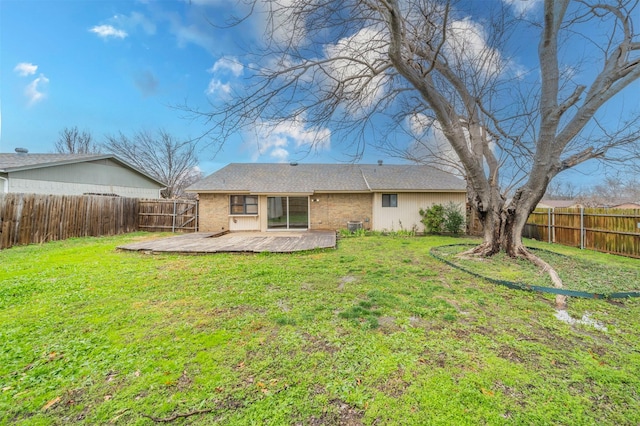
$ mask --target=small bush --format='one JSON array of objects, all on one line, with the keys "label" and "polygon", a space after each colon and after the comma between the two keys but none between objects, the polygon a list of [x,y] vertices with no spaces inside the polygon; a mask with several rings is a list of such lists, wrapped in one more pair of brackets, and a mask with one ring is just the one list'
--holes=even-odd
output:
[{"label": "small bush", "polygon": [[362,228],[359,228],[351,232],[349,229],[339,229],[338,234],[340,238],[357,237],[363,237],[368,235],[368,231]]},{"label": "small bush", "polygon": [[422,217],[421,222],[424,224],[426,233],[437,234],[444,232],[458,234],[462,231],[465,222],[465,218],[457,204],[450,202],[446,207],[439,204],[433,205],[427,209],[420,209],[419,212]]},{"label": "small bush", "polygon": [[351,231],[348,230],[343,228],[338,231],[339,237],[342,238],[350,237],[352,235]]},{"label": "small bush", "polygon": [[460,209],[459,205],[451,202],[444,208],[444,228],[446,232],[452,233],[458,235],[462,230],[465,222],[465,218]]},{"label": "small bush", "polygon": [[443,206],[439,204],[435,204],[427,209],[420,209],[419,212],[422,217],[421,221],[424,225],[427,233],[435,234],[442,233],[445,220],[445,210]]},{"label": "small bush", "polygon": [[353,233],[354,236],[359,237],[363,237],[367,235],[367,231],[366,230],[362,228],[357,228]]}]

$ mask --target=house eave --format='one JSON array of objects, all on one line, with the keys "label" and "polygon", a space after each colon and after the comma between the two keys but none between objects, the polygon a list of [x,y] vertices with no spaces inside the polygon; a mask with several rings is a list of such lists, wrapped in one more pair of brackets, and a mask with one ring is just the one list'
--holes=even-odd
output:
[{"label": "house eave", "polygon": [[251,192],[251,195],[274,196],[308,196],[313,195],[313,192],[285,192],[279,191],[277,192]]},{"label": "house eave", "polygon": [[160,181],[123,160],[112,154],[100,154],[96,155],[91,155],[81,158],[73,158],[66,160],[62,160],[38,163],[34,164],[11,167],[0,169],[0,172],[9,174],[10,173],[31,170],[75,164],[110,159],[124,167],[141,175],[162,187],[161,189],[165,189],[168,185],[165,183]]},{"label": "house eave", "polygon": [[314,194],[314,192],[292,192],[283,191],[271,192],[256,191],[244,190],[206,190],[191,189],[184,191],[189,193],[206,194],[216,194],[227,195],[231,194],[238,195],[251,195],[274,196],[309,196]]},{"label": "house eave", "polygon": [[388,193],[394,192],[392,193],[467,193],[466,189],[371,189],[373,190],[370,192],[381,193],[383,192]]},{"label": "house eave", "polygon": [[385,193],[464,193],[468,192],[464,189],[383,189],[361,190],[315,190],[311,192],[307,191],[303,192],[287,191],[268,192],[260,191],[254,191],[243,189],[234,190],[230,189],[220,190],[196,189],[189,189],[184,192],[190,193],[209,194],[238,194],[261,195],[273,196],[282,195],[302,195],[300,196],[319,194],[360,194]]},{"label": "house eave", "polygon": [[205,194],[250,194],[252,193],[248,190],[244,189],[238,190],[227,190],[229,189],[222,190],[218,190],[196,189],[188,189],[184,191],[188,193]]}]

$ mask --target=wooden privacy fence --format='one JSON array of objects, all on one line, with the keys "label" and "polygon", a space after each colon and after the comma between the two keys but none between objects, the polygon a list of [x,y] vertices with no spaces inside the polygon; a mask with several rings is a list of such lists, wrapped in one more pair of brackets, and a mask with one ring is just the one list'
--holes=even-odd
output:
[{"label": "wooden privacy fence", "polygon": [[136,231],[138,227],[138,199],[128,198],[96,196],[70,196],[8,193],[0,195],[0,249],[23,244],[40,243],[74,237],[112,235]]},{"label": "wooden privacy fence", "polygon": [[579,208],[557,208],[553,209],[537,209],[530,215],[522,236],[539,240],[603,252],[633,257],[640,258],[640,210],[628,209]]},{"label": "wooden privacy fence", "polygon": [[197,232],[198,228],[198,202],[194,200],[140,200],[139,205],[139,230],[156,232],[169,231],[174,232],[178,231]]},{"label": "wooden privacy fence", "polygon": [[195,232],[198,228],[198,208],[197,201],[187,200],[141,200],[134,198],[95,196],[71,196],[9,193],[0,195],[0,249],[21,245],[59,240],[75,237],[114,235],[142,230],[149,231],[178,231]]}]

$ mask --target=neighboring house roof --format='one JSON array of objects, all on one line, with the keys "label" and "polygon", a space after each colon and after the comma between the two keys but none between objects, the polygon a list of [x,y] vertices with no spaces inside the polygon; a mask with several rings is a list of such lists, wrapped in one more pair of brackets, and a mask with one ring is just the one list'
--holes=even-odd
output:
[{"label": "neighboring house roof", "polygon": [[143,172],[112,154],[36,154],[0,153],[0,173],[8,173],[26,170],[58,166],[69,164],[94,161],[109,159],[121,165],[142,175],[161,186],[165,187],[166,184]]},{"label": "neighboring house roof", "polygon": [[317,192],[349,192],[414,191],[465,192],[467,183],[463,180],[429,166],[416,165],[305,164],[241,163],[232,163],[187,188],[187,192],[217,192],[221,193],[242,192],[257,194],[297,193],[310,194]]},{"label": "neighboring house roof", "polygon": [[609,208],[618,209],[640,209],[640,203],[636,202],[625,202],[619,204],[613,205]]},{"label": "neighboring house roof", "polygon": [[562,208],[579,207],[583,204],[574,200],[541,200],[536,207],[541,208]]}]

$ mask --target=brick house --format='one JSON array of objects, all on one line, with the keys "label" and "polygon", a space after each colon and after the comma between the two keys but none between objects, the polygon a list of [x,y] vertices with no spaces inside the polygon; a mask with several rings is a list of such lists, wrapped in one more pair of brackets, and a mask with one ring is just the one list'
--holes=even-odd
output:
[{"label": "brick house", "polygon": [[230,164],[187,188],[187,192],[197,193],[200,204],[199,230],[206,232],[225,231],[258,231],[324,229],[338,230],[348,228],[350,222],[366,229],[385,231],[406,229],[421,232],[425,229],[420,221],[419,210],[435,204],[446,204],[453,202],[460,205],[463,212],[466,199],[466,184],[463,180],[428,166],[415,165],[309,164],[266,164],[262,163],[242,164]]}]

